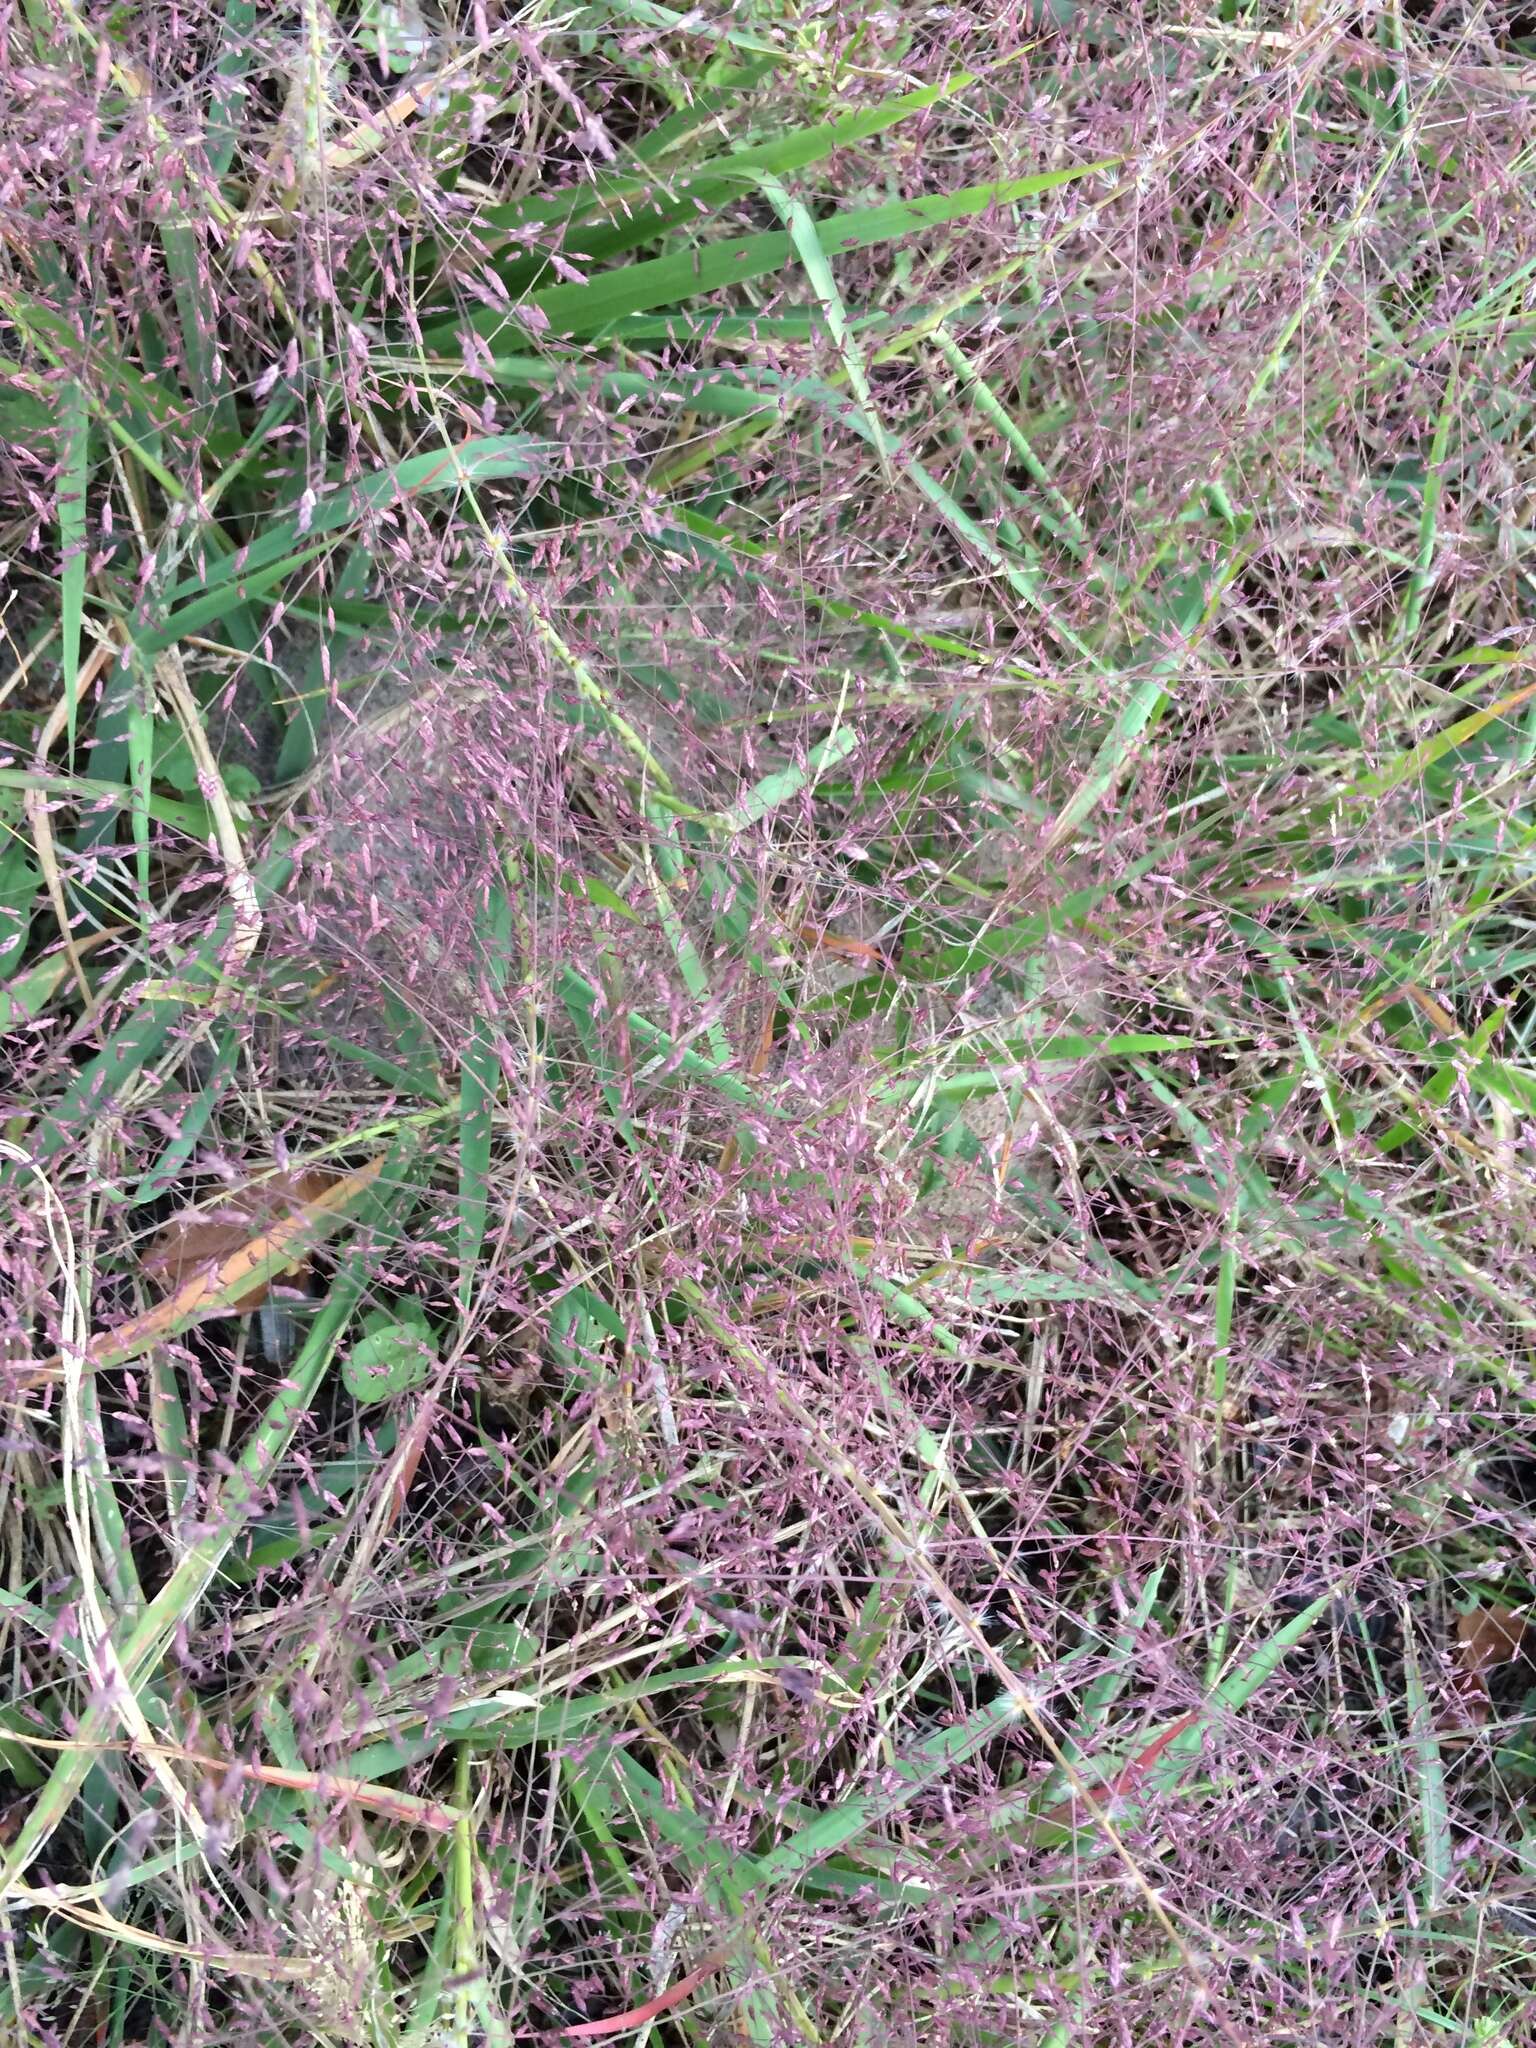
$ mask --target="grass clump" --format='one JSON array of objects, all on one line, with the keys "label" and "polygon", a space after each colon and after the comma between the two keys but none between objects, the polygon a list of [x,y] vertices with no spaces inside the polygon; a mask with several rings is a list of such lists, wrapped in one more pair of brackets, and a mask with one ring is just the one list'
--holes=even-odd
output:
[{"label": "grass clump", "polygon": [[702,2043],[1523,2042],[1532,2011],[1532,899],[1530,25],[1511,9],[976,9],[459,9],[410,0],[93,11],[39,0],[5,26],[0,309],[5,675],[0,685],[3,1373],[0,2038],[32,2043]]}]

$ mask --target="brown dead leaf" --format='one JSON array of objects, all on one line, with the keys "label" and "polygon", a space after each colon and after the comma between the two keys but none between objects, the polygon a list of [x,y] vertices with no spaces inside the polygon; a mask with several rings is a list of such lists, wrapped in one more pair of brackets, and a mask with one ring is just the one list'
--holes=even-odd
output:
[{"label": "brown dead leaf", "polygon": [[[167,1250],[164,1261],[165,1282],[172,1290],[147,1312],[93,1338],[90,1359],[98,1368],[118,1365],[203,1320],[263,1299],[275,1277],[302,1266],[314,1244],[338,1223],[349,1205],[376,1180],[383,1163],[382,1155],[358,1171],[338,1178],[327,1175],[310,1198],[301,1200],[306,1178],[287,1179],[283,1200],[271,1207],[259,1199],[255,1216],[248,1216],[230,1249],[220,1254],[201,1246],[202,1257],[193,1265]],[[277,1176],[259,1186],[270,1189]]]},{"label": "brown dead leaf", "polygon": [[1522,1654],[1530,1627],[1526,1618],[1500,1605],[1477,1606],[1457,1616],[1457,1650],[1462,1681],[1473,1716],[1480,1721],[1490,1702],[1488,1675],[1500,1666],[1513,1662]]},{"label": "brown dead leaf", "polygon": [[[170,1219],[145,1252],[140,1263],[145,1274],[163,1293],[173,1294],[239,1253],[254,1237],[265,1235],[284,1220],[316,1203],[339,1178],[333,1171],[312,1167],[294,1173],[280,1171],[225,1194],[216,1204],[195,1206]],[[259,1281],[250,1291],[228,1304],[239,1313],[250,1311],[268,1299],[274,1280],[307,1269],[308,1253],[303,1250],[290,1266]]]}]

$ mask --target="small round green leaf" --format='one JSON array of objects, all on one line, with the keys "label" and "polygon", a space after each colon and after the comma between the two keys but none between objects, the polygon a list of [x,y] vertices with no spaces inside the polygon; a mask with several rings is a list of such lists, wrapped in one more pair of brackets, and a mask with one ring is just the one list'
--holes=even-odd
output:
[{"label": "small round green leaf", "polygon": [[436,1338],[424,1315],[406,1303],[393,1313],[378,1311],[364,1319],[363,1333],[342,1365],[342,1377],[349,1392],[360,1402],[384,1401],[421,1383],[429,1375],[437,1357]]}]

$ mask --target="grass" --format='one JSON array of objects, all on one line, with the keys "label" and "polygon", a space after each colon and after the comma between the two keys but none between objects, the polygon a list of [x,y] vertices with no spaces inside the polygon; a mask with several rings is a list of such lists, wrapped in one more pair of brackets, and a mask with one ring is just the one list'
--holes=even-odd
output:
[{"label": "grass", "polygon": [[0,1558],[0,2040],[31,2044],[704,2044],[1524,2043],[1536,2008],[1536,1773],[1534,772],[1532,23],[1512,8],[893,9],[843,18],[770,2],[683,14],[640,0],[511,16],[393,0],[91,12],[35,0],[5,30],[0,276],[0,1043]]}]

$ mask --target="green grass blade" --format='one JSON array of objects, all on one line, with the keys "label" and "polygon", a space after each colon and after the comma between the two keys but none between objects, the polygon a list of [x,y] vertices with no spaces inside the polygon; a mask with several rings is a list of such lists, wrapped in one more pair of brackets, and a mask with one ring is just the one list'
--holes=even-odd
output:
[{"label": "green grass blade", "polygon": [[1374,801],[1401,787],[1420,782],[1427,772],[1451,753],[1465,746],[1490,726],[1499,723],[1516,710],[1536,698],[1536,681],[1506,694],[1490,704],[1453,723],[1401,755],[1345,792],[1345,798]]},{"label": "green grass blade", "polygon": [[[158,1665],[177,1630],[187,1625],[218,1569],[219,1563],[252,1517],[315,1394],[348,1322],[364,1299],[371,1280],[373,1257],[365,1251],[346,1260],[301,1352],[234,1467],[201,1518],[202,1534],[189,1548],[118,1650],[120,1662],[130,1684],[142,1685]],[[0,1890],[20,1879],[64,1819],[96,1759],[97,1750],[118,1725],[118,1709],[110,1701],[86,1707],[74,1732],[74,1747],[61,1756],[31,1806],[0,1871]],[[413,1191],[412,1146],[406,1142],[391,1155],[376,1187],[362,1207],[358,1220],[361,1228],[376,1227]]]},{"label": "green grass blade", "polygon": [[1025,468],[1050,505],[1059,523],[1060,537],[1079,560],[1087,560],[1093,552],[1089,536],[1076,511],[1061,494],[1024,431],[982,377],[945,327],[935,328],[933,342],[979,412],[999,433],[1018,462]]},{"label": "green grass blade", "polygon": [[256,25],[258,10],[253,0],[225,0],[223,15],[223,43],[214,67],[214,78],[204,142],[209,168],[216,179],[225,175],[233,159],[239,135],[239,115],[245,95],[242,82],[251,67],[251,37]]},{"label": "green grass blade", "polygon": [[1415,1639],[1417,1623],[1406,1602],[1402,1605],[1403,1677],[1409,1725],[1409,1747],[1416,1793],[1423,1868],[1421,1900],[1425,1916],[1434,1917],[1443,1906],[1453,1883],[1454,1857],[1444,1761],[1435,1728],[1433,1708],[1426,1692]]},{"label": "green grass blade", "polygon": [[1147,732],[1156,724],[1170,700],[1164,682],[1154,676],[1137,684],[1095,755],[1087,773],[1063,805],[1047,832],[1046,847],[1055,850],[1073,838],[1091,815],[1100,808],[1121,783],[1139,751]]},{"label": "green grass blade", "polygon": [[171,590],[164,625],[140,637],[140,651],[148,657],[222,619],[239,604],[270,589],[287,575],[324,555],[341,534],[371,512],[383,512],[414,498],[455,492],[478,481],[531,477],[541,472],[545,459],[545,444],[527,435],[495,435],[472,440],[456,448],[412,456],[376,471],[359,482],[319,496],[313,504],[267,524],[249,545],[202,576],[185,579]]},{"label": "green grass blade", "polygon": [[72,377],[64,385],[60,413],[62,449],[57,498],[57,516],[61,561],[60,628],[63,683],[67,709],[66,729],[69,759],[73,765],[77,734],[80,664],[87,563],[87,499],[90,422],[84,386]]},{"label": "green grass blade", "polygon": [[[622,318],[781,272],[795,251],[791,236],[783,230],[738,237],[624,266],[579,284],[563,284],[535,293],[529,301],[554,335],[597,334]],[[815,224],[817,241],[827,257],[880,245],[976,217],[996,207],[1006,206],[1111,168],[1114,160],[1102,160],[997,183],[963,188],[955,192],[838,213]],[[521,332],[516,321],[488,309],[470,316],[469,325],[485,339]],[[461,324],[456,321],[429,326],[424,334],[429,349],[452,349]]]},{"label": "green grass blade", "polygon": [[[36,1165],[45,1164],[67,1147],[82,1142],[84,1134],[99,1120],[109,1116],[127,1088],[158,1055],[184,1019],[188,1000],[209,999],[220,982],[220,963],[233,931],[233,911],[226,905],[211,934],[181,968],[177,986],[163,984],[116,1029],[97,1054],[77,1072],[58,1101],[41,1114],[29,1134],[28,1148]],[[293,864],[280,855],[266,864],[257,877],[258,892],[265,894],[285,880]],[[0,1168],[0,1183],[11,1179],[10,1169]]]},{"label": "green grass blade", "polygon": [[796,1880],[815,1863],[836,1852],[849,1849],[862,1836],[896,1816],[914,1800],[1007,1729],[1018,1724],[1018,1707],[1007,1694],[917,1744],[891,1766],[886,1775],[891,1782],[881,1792],[856,1796],[822,1812],[758,1860],[759,1882],[782,1883]]},{"label": "green grass blade", "polygon": [[889,465],[886,444],[862,352],[851,332],[848,317],[818,227],[804,202],[790,194],[778,178],[765,172],[759,174],[758,183],[783,220],[796,253],[820,305],[830,337],[842,363],[848,384],[884,464]]},{"label": "green grass blade", "polygon": [[1233,1671],[1219,1681],[1212,1696],[1212,1704],[1228,1712],[1239,1712],[1267,1684],[1291,1650],[1296,1647],[1329,1609],[1335,1595],[1329,1592],[1317,1596],[1243,1659]]},{"label": "green grass blade", "polygon": [[[516,231],[599,217],[601,225],[569,231],[561,247],[567,259],[605,260],[656,237],[680,222],[695,220],[751,187],[759,177],[784,178],[820,162],[837,151],[850,148],[964,93],[977,80],[974,73],[962,72],[938,83],[709,159],[679,173],[669,162],[665,172],[603,175],[570,191],[486,209],[485,219],[494,227]],[[667,197],[642,203],[661,186]]]},{"label": "green grass blade", "polygon": [[[484,1011],[475,1012],[461,1056],[459,1109],[458,1296],[461,1313],[467,1317],[473,1301],[477,1266],[485,1236],[489,1199],[493,1107],[503,1078],[494,1016]],[[512,959],[512,905],[505,889],[495,888],[476,916],[476,931],[485,985],[493,993],[505,990]]]},{"label": "green grass blade", "polygon": [[728,838],[738,835],[814,786],[825,773],[858,751],[862,740],[852,727],[838,726],[823,740],[810,749],[804,765],[794,764],[765,776],[734,805],[711,822]]}]

